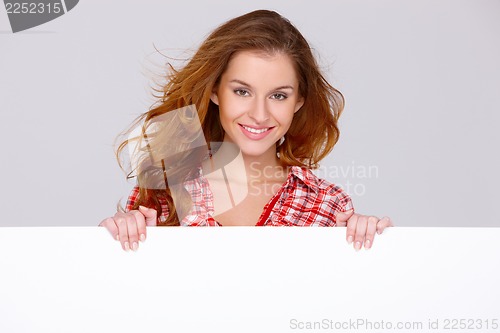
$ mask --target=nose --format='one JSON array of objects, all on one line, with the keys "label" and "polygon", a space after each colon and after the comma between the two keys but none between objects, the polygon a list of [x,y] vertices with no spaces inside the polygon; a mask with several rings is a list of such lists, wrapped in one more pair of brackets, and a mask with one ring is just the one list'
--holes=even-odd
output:
[{"label": "nose", "polygon": [[270,119],[270,116],[267,104],[266,105],[266,100],[267,99],[264,98],[260,99],[255,99],[251,106],[251,108],[248,113],[248,116],[258,124],[260,124],[264,123]]}]

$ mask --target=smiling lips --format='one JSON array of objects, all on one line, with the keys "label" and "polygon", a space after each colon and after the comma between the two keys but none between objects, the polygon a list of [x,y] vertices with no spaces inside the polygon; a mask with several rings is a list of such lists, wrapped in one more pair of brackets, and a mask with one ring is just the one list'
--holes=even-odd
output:
[{"label": "smiling lips", "polygon": [[244,134],[249,138],[253,140],[259,140],[263,138],[269,134],[274,127],[266,127],[258,128],[252,127],[245,125],[239,124],[239,125],[242,130],[243,134]]}]

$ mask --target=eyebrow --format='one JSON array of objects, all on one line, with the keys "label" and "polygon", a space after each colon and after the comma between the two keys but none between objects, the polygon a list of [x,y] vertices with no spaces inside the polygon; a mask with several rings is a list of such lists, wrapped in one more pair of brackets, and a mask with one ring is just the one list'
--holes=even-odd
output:
[{"label": "eyebrow", "polygon": [[[251,85],[243,81],[236,79],[232,80],[231,79],[230,83],[237,83],[243,85],[247,87],[251,87]],[[275,90],[282,90],[287,89],[294,90],[294,88],[293,87],[289,85],[284,85],[286,86],[281,86],[274,89]]]}]

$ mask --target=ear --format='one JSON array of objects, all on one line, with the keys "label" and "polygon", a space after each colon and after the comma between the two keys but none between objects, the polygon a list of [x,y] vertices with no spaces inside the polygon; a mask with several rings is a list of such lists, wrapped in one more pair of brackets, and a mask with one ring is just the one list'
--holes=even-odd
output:
[{"label": "ear", "polygon": [[303,97],[300,97],[297,101],[294,112],[295,113],[303,106],[305,101]]},{"label": "ear", "polygon": [[217,105],[219,105],[218,93],[217,92],[218,88],[216,87],[215,86],[211,94],[211,101]]}]

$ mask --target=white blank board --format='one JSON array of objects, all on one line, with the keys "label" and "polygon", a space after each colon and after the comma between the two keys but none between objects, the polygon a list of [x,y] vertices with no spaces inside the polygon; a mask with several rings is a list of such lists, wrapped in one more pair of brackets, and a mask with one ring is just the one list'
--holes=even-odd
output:
[{"label": "white blank board", "polygon": [[[102,227],[65,227],[31,228],[0,228],[0,332],[298,332],[353,332],[353,322],[357,325],[356,330],[387,332],[459,332],[458,325],[475,325],[468,332],[498,332],[500,315],[500,228],[392,228],[376,238],[372,249],[357,252],[345,242],[345,228],[148,228],[148,238],[136,252],[124,252]],[[395,325],[408,325],[401,330]]]}]

